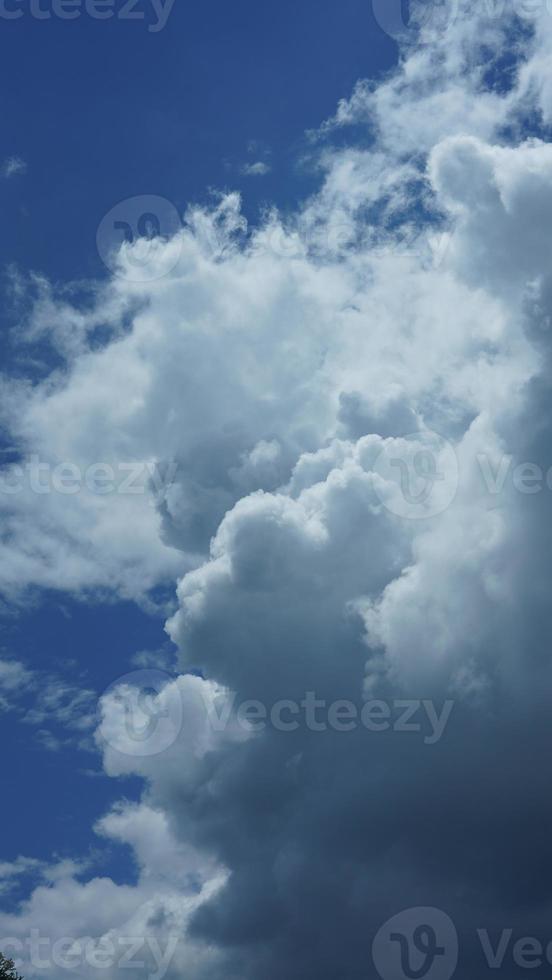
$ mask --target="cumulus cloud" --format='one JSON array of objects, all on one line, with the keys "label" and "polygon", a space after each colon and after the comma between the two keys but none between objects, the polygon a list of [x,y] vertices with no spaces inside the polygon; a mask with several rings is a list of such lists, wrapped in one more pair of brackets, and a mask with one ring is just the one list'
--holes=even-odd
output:
[{"label": "cumulus cloud", "polygon": [[[201,861],[174,840],[165,815],[145,805],[136,806],[126,804],[107,814],[95,829],[101,837],[131,847],[137,865],[137,882],[135,886],[117,885],[109,878],[95,877],[82,881],[84,869],[67,861],[51,868],[38,869],[43,880],[34,890],[30,899],[22,904],[17,914],[0,912],[0,934],[5,938],[4,947],[28,977],[67,975],[88,978],[96,977],[99,967],[110,980],[131,969],[138,975],[162,978],[170,968],[171,976],[181,975],[182,969],[195,969],[195,963],[216,958],[189,941],[184,951],[179,943],[192,913],[222,884],[224,877],[211,866],[209,870],[209,884],[205,885]],[[7,871],[19,874],[30,862],[21,858],[16,866]]]},{"label": "cumulus cloud", "polygon": [[[29,309],[22,337],[30,346],[38,332],[57,354],[56,369],[33,387],[12,377],[2,407],[18,455],[5,466],[6,485],[24,487],[0,497],[7,531],[0,545],[0,586],[22,602],[29,589],[42,586],[149,601],[156,586],[178,578],[177,601],[166,627],[179,651],[180,674],[145,701],[155,740],[140,752],[132,727],[137,695],[127,684],[105,695],[97,738],[110,777],[139,776],[145,784],[140,805],[121,804],[97,826],[100,833],[133,849],[138,871],[135,886],[69,874],[35,890],[18,912],[0,918],[1,929],[20,937],[35,925],[55,935],[109,937],[151,934],[158,944],[179,936],[166,976],[329,979],[370,975],[369,941],[386,919],[410,905],[447,909],[462,936],[464,977],[477,971],[476,928],[515,928],[548,941],[550,846],[543,828],[552,810],[548,788],[551,488],[552,398],[550,383],[552,284],[548,258],[552,165],[547,133],[551,96],[546,59],[552,22],[543,7],[529,21],[516,10],[458,0],[453,18],[441,4],[414,44],[404,44],[397,69],[379,83],[361,83],[317,135],[321,188],[291,217],[271,212],[259,227],[247,228],[235,193],[187,213],[181,232],[151,249],[143,281],[136,278],[136,244],[120,248],[116,277],[97,288],[85,313],[43,284]],[[289,727],[240,725],[239,706],[285,702],[288,723],[303,700],[312,709],[317,704],[379,702],[385,720],[399,703],[427,704],[441,718],[450,698],[455,709],[433,745],[398,724],[340,730],[316,720]],[[80,473],[101,462],[119,475],[121,464],[140,467],[139,494],[101,493],[93,480],[65,494],[66,474],[40,495],[27,469],[37,455],[52,469],[70,461]],[[371,129],[371,148],[331,147],[336,128],[362,125]],[[108,338],[92,340],[101,322],[111,326]],[[506,74],[500,56],[512,55]]]}]

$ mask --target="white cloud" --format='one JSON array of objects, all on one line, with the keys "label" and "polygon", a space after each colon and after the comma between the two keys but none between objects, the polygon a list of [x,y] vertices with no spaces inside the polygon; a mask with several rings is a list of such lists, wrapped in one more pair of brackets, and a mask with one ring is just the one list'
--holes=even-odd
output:
[{"label": "white cloud", "polygon": [[0,689],[4,692],[14,692],[26,687],[32,678],[32,674],[21,662],[13,660],[0,660]]},{"label": "white cloud", "polygon": [[36,728],[35,740],[44,748],[50,751],[58,751],[65,747],[76,745],[81,748],[93,749],[93,742],[87,740],[97,722],[97,696],[95,692],[58,675],[30,669],[19,661],[11,660],[0,660],[0,709],[13,713],[14,721]]},{"label": "white cloud", "polygon": [[[215,960],[217,955],[183,938],[186,925],[192,914],[224,882],[224,875],[200,861],[191,849],[182,848],[173,837],[165,815],[145,805],[124,804],[108,814],[97,826],[100,836],[131,846],[138,865],[138,881],[135,886],[117,885],[111,879],[96,877],[81,883],[84,869],[68,862],[40,870],[45,881],[35,888],[30,899],[22,904],[17,914],[0,913],[0,936],[4,938],[4,948],[28,977],[58,977],[70,967],[82,978],[94,978],[101,962],[104,976],[115,979],[125,967],[133,969],[136,975],[177,977],[183,968],[194,968]],[[7,875],[20,874],[39,863],[20,858],[15,865],[6,869]],[[211,875],[207,885],[204,880],[206,867]]]},{"label": "white cloud", "polygon": [[0,170],[0,176],[6,179],[22,174],[26,173],[27,169],[27,163],[22,158],[15,156],[11,156],[5,160]]},{"label": "white cloud", "polygon": [[242,171],[243,175],[248,176],[266,176],[271,170],[271,166],[263,160],[251,163],[243,164]]},{"label": "white cloud", "polygon": [[[552,857],[544,840],[529,857],[525,846],[550,814],[546,756],[549,683],[551,496],[522,493],[510,481],[496,494],[482,480],[481,457],[495,474],[503,458],[551,465],[552,401],[549,378],[552,289],[548,251],[552,170],[550,147],[528,122],[548,119],[550,94],[544,57],[552,28],[543,13],[525,34],[509,11],[501,17],[461,0],[458,18],[425,27],[425,44],[403,51],[398,69],[378,84],[360,84],[320,135],[326,142],[336,127],[369,122],[375,140],[371,149],[320,149],[321,188],[293,217],[270,214],[260,228],[247,230],[236,194],[189,212],[183,231],[152,251],[146,283],[124,279],[134,257],[132,246],[120,250],[119,276],[98,290],[87,314],[43,284],[24,337],[50,338],[67,365],[32,388],[12,381],[5,411],[15,445],[50,464],[157,463],[172,476],[138,495],[36,493],[32,488],[0,498],[7,534],[0,548],[0,585],[17,598],[31,585],[145,600],[155,585],[178,578],[178,605],[166,626],[179,648],[182,673],[157,696],[158,718],[180,719],[168,744],[149,754],[137,752],[125,707],[114,691],[104,698],[98,740],[109,776],[139,775],[147,787],[141,805],[122,804],[98,826],[102,833],[133,848],[140,873],[136,887],[70,875],[36,889],[17,915],[0,917],[0,928],[21,936],[35,924],[53,934],[102,936],[150,927],[166,940],[168,927],[188,934],[171,967],[214,979],[230,975],[317,978],[364,972],[366,929],[382,924],[388,904],[444,903],[463,923],[495,906],[498,919],[531,905],[536,919],[546,922],[548,897],[534,882]],[[433,753],[406,738],[318,737],[309,731],[245,738],[235,725],[213,727],[212,709],[240,700],[300,699],[309,690],[324,698],[457,698],[459,719]],[[396,463],[427,464],[425,454],[405,457],[405,436],[431,430],[446,438],[458,458],[458,491],[442,513],[405,520],[396,506],[399,489],[415,506],[417,493],[381,466],[381,453]],[[512,811],[512,779],[530,770],[544,773],[531,787],[532,799]],[[497,85],[498,53],[510,49],[518,66],[507,84]],[[97,349],[89,338],[100,321],[110,323],[113,338]]]}]

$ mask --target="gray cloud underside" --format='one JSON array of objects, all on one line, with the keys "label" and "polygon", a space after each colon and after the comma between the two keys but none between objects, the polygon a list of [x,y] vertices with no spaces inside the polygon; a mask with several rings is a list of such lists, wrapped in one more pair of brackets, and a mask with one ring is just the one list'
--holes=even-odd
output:
[{"label": "gray cloud underside", "polygon": [[[1,545],[0,584],[15,602],[37,585],[144,600],[157,583],[178,580],[178,603],[166,628],[178,646],[182,674],[163,694],[183,698],[185,720],[179,739],[160,755],[140,759],[115,751],[99,734],[108,775],[139,774],[144,780],[144,798],[137,808],[123,802],[97,829],[102,836],[133,846],[140,873],[135,887],[67,873],[37,890],[14,915],[0,915],[0,933],[21,936],[34,924],[62,935],[100,935],[149,928],[162,937],[176,930],[182,938],[168,977],[330,980],[371,976],[370,941],[385,919],[410,906],[437,906],[454,918],[462,938],[461,977],[472,978],[481,965],[474,930],[507,928],[550,940],[551,800],[549,789],[552,491],[523,495],[507,481],[498,495],[484,489],[477,457],[552,466],[551,313],[552,148],[545,140],[552,112],[549,60],[552,17],[537,11],[530,31],[505,10],[501,18],[462,0],[459,17],[426,26],[426,44],[405,48],[397,71],[376,86],[361,83],[319,134],[322,189],[286,224],[275,212],[262,227],[246,232],[235,194],[206,211],[191,209],[184,230],[151,258],[162,264],[171,249],[171,273],[147,285],[116,278],[98,290],[94,310],[81,315],[45,283],[26,325],[27,337],[46,336],[67,361],[65,370],[31,390],[11,381],[4,410],[17,444],[52,461],[142,460],[174,465],[172,480],[136,498],[34,497],[31,491],[0,501],[9,530]],[[307,690],[325,699],[454,699],[454,710],[442,739],[431,746],[407,733],[266,732],[246,738],[211,730],[205,702],[302,699]],[[423,521],[404,520],[390,509],[374,462],[388,441],[427,427],[454,444],[461,478],[455,499],[442,513]],[[331,132],[353,123],[371,125],[372,149],[331,149]],[[510,85],[497,86],[489,66],[504,48],[516,55]],[[98,351],[88,341],[97,323],[110,323],[114,339]],[[122,724],[114,700],[104,702],[103,736]]]}]

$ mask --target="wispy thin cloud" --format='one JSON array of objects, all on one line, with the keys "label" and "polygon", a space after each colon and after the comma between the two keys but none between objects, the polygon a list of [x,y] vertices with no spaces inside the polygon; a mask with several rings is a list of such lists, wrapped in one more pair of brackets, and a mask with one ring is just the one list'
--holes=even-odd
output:
[{"label": "wispy thin cloud", "polygon": [[23,174],[27,172],[27,162],[20,157],[16,156],[10,156],[4,162],[0,170],[0,176],[5,179],[9,179],[15,176]]},{"label": "wispy thin cloud", "polygon": [[[83,749],[87,733],[94,727],[97,696],[93,691],[79,687],[57,676],[29,670],[25,665],[16,660],[0,659],[0,712],[15,711],[22,723],[38,727],[35,738],[42,747],[50,751],[58,751],[62,748],[72,746],[77,738],[77,744]],[[62,738],[45,725],[61,728],[67,737]]]},{"label": "wispy thin cloud", "polygon": [[271,166],[263,161],[257,161],[257,162],[245,164],[242,168],[242,174],[246,176],[266,176],[271,170]]}]

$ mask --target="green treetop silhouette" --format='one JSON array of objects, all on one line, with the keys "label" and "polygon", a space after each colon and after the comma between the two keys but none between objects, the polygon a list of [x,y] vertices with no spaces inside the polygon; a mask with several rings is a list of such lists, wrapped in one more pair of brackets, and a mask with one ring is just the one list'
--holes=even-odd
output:
[{"label": "green treetop silhouette", "polygon": [[5,958],[1,952],[0,954],[0,980],[23,980],[22,976],[16,972],[13,961]]}]

